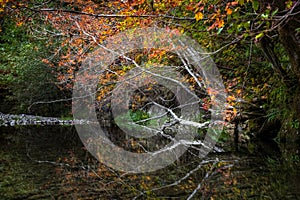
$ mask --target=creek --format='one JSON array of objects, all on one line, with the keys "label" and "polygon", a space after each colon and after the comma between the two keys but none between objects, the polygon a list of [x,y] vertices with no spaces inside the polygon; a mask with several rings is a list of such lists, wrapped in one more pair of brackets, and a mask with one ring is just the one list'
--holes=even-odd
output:
[{"label": "creek", "polygon": [[271,155],[262,151],[246,152],[234,152],[212,153],[201,160],[187,155],[179,161],[163,169],[148,174],[128,174],[116,171],[99,162],[86,151],[77,134],[75,127],[70,125],[66,126],[59,125],[43,126],[30,126],[0,127],[0,199],[134,199],[189,199],[236,199],[300,199],[300,176],[299,171],[288,167],[289,165],[283,162],[276,150]]}]

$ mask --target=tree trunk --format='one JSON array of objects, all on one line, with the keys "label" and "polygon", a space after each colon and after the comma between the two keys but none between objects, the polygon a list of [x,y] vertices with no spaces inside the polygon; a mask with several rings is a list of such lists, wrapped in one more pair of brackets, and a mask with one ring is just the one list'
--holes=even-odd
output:
[{"label": "tree trunk", "polygon": [[296,14],[298,12],[300,12],[300,2],[297,7],[296,6],[293,12],[292,12],[278,29],[280,40],[284,47],[286,51],[290,61],[291,68],[293,72],[296,76],[298,80],[298,83],[300,83],[300,13]]},{"label": "tree trunk", "polygon": [[[276,17],[276,20],[272,27],[276,27],[275,31],[277,31],[280,40],[279,41],[282,45],[285,50],[287,55],[289,59],[289,66],[282,67],[281,64],[278,67],[278,62],[273,61],[277,59],[269,56],[268,60],[273,64],[275,73],[277,73],[283,78],[283,82],[290,90],[289,94],[290,102],[284,107],[290,112],[290,116],[286,116],[288,119],[282,119],[283,123],[282,132],[281,130],[280,136],[285,139],[290,140],[286,142],[290,142],[293,141],[297,138],[299,138],[298,134],[300,129],[300,61],[300,1],[296,1],[296,2],[291,8],[287,9],[285,2],[287,1],[260,0],[260,12],[264,13],[266,9],[270,10],[270,14],[276,10],[278,10]],[[271,56],[275,55],[274,49],[272,49],[273,53]]]},{"label": "tree trunk", "polygon": [[298,1],[292,9],[290,13],[286,13],[283,17],[288,16],[278,28],[278,32],[281,44],[282,44],[289,58],[289,62],[291,71],[288,75],[288,81],[294,85],[289,84],[290,92],[291,104],[286,106],[290,112],[290,116],[283,120],[283,126],[279,133],[279,137],[281,141],[286,141],[280,143],[281,148],[282,156],[288,160],[294,156],[292,155],[297,155],[300,148],[298,143],[299,139],[300,121],[300,29],[300,2]]}]

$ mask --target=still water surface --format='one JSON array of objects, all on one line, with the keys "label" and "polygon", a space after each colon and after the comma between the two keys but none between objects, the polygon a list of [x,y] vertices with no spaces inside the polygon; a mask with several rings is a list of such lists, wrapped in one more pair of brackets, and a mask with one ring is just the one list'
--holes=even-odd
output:
[{"label": "still water surface", "polygon": [[190,197],[194,199],[300,199],[300,177],[297,172],[284,168],[275,155],[265,155],[261,152],[256,152],[249,154],[235,152],[209,155],[205,160],[218,160],[218,162],[209,162],[185,178],[189,172],[193,171],[201,161],[188,157],[177,163],[165,169],[149,174],[123,174],[110,169],[98,162],[86,151],[77,135],[75,128],[71,126],[21,126],[19,127],[0,127],[0,199],[104,199],[186,199]]}]

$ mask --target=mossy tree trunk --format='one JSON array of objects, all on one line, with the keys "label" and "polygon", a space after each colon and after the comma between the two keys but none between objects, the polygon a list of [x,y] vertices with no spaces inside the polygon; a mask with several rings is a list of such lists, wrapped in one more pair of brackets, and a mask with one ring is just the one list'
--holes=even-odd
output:
[{"label": "mossy tree trunk", "polygon": [[[261,40],[261,46],[267,58],[272,64],[274,69],[274,74],[282,78],[282,82],[288,89],[288,102],[278,102],[283,104],[284,109],[288,110],[289,115],[284,115],[281,120],[283,125],[281,129],[280,136],[286,138],[294,139],[298,136],[300,120],[300,2],[298,1],[288,9],[287,6],[286,1],[260,0],[260,12],[264,14],[267,9],[272,13],[278,11],[274,19],[276,19],[270,30],[267,30],[266,35]],[[289,65],[284,66],[279,61],[282,56],[275,53],[274,45],[278,42],[283,48],[289,60]],[[270,35],[275,36],[279,37],[270,37]]]},{"label": "mossy tree trunk", "polygon": [[[267,31],[263,39],[267,38],[267,40],[273,44],[279,44],[282,46],[289,61],[288,65],[284,66],[281,62],[277,62],[284,56],[275,53],[274,45],[265,44],[261,44],[263,50],[270,46],[274,47],[271,50],[273,54],[269,55],[265,53],[266,57],[272,64],[274,68],[274,73],[281,77],[283,85],[284,83],[288,91],[286,93],[288,101],[286,102],[278,102],[283,104],[281,108],[285,109],[285,115],[281,116],[282,127],[279,133],[278,138],[282,141],[281,146],[284,147],[282,151],[289,154],[297,152],[299,149],[299,145],[295,148],[296,141],[299,141],[300,119],[300,1],[296,1],[289,9],[287,6],[286,1],[260,0],[261,13],[264,13],[268,8],[271,13],[277,10],[277,13],[274,18],[275,20],[271,30]],[[272,35],[277,37],[269,37],[268,34]]]},{"label": "mossy tree trunk", "polygon": [[291,103],[290,108],[292,113],[295,113],[295,117],[300,121],[300,12],[300,4],[298,4],[298,6],[294,8],[294,11],[290,14],[285,14],[289,16],[286,20],[278,29],[280,40],[286,51],[289,58],[292,74],[290,74],[295,76],[297,80],[292,83],[295,84],[290,86],[292,90],[291,93],[293,101]]},{"label": "mossy tree trunk", "polygon": [[284,20],[282,24],[278,28],[278,32],[281,44],[282,44],[286,52],[289,59],[291,71],[287,75],[284,81],[290,89],[290,95],[291,101],[287,108],[289,109],[291,114],[291,118],[286,120],[293,123],[286,124],[282,124],[285,126],[282,133],[285,133],[284,129],[288,130],[287,134],[282,135],[291,137],[287,137],[293,139],[297,136],[299,130],[300,116],[300,2],[297,2],[296,6],[291,9],[290,12],[285,13],[282,17]]}]

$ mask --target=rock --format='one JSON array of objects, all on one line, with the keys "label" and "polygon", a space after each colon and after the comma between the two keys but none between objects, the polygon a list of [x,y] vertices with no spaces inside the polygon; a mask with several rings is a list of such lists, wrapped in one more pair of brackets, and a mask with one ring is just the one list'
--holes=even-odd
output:
[{"label": "rock", "polygon": [[31,115],[22,114],[18,115],[12,114],[6,114],[0,113],[0,126],[7,126],[26,125],[59,125],[59,124],[63,125],[68,125],[81,124],[88,123],[87,121],[83,120],[63,120],[58,118],[50,117],[35,116]]}]

